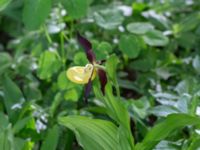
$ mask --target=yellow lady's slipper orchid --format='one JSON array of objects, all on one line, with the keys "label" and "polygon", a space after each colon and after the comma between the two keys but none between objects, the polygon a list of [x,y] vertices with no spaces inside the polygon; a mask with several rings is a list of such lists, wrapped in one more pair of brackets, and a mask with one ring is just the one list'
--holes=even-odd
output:
[{"label": "yellow lady's slipper orchid", "polygon": [[85,67],[77,66],[72,67],[67,70],[66,74],[69,80],[75,83],[80,84],[87,84],[87,82],[88,84],[90,77],[92,81],[96,76],[96,71],[95,67],[91,64],[87,64]]}]

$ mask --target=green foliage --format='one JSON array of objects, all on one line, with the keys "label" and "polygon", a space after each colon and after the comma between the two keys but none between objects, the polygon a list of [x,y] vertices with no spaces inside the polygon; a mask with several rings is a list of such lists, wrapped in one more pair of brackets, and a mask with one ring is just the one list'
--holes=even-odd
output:
[{"label": "green foliage", "polygon": [[167,117],[166,120],[161,123],[157,125],[153,128],[151,130],[146,136],[143,141],[142,144],[138,144],[138,148],[136,145],[136,149],[143,150],[150,150],[155,146],[157,142],[165,138],[171,134],[172,134],[172,132],[178,129],[182,128],[187,125],[198,125],[200,124],[200,120],[199,117],[196,117],[184,114],[172,114]]},{"label": "green foliage", "polygon": [[78,19],[85,16],[87,14],[88,6],[88,2],[87,0],[81,1],[83,0],[62,0],[63,4],[65,8],[69,14],[69,16],[73,19]]},{"label": "green foliage", "polygon": [[61,124],[69,128],[75,132],[78,142],[82,145],[85,150],[94,150],[92,149],[101,150],[114,150],[118,149],[119,145],[117,138],[117,127],[112,123],[111,122],[97,119],[92,119],[81,116],[67,116],[69,117],[65,117],[59,118],[60,125]]},{"label": "green foliage", "polygon": [[127,30],[132,33],[137,34],[144,34],[149,31],[153,29],[154,27],[152,24],[143,22],[144,23],[141,22],[137,22],[139,23],[131,23],[127,25]]},{"label": "green foliage", "polygon": [[[139,0],[127,0],[123,1],[103,0],[0,0],[0,150],[113,150],[198,150],[200,146],[200,83],[200,4],[200,0]],[[95,78],[88,84],[76,84],[67,78],[67,70],[72,67],[85,66],[90,63],[91,52],[95,54],[93,65]],[[77,33],[86,38],[89,42],[77,40]],[[80,69],[77,75],[85,75],[86,69]]]},{"label": "green foliage", "polygon": [[59,137],[59,127],[57,126],[55,126],[51,129],[49,129],[47,136],[45,140],[42,145],[41,150],[56,150],[57,145]]},{"label": "green foliage", "polygon": [[42,54],[41,55],[39,61],[39,65],[38,74],[41,79],[45,79],[50,78],[53,74],[57,72],[61,66],[61,64],[59,60],[58,55],[57,56],[56,52],[53,52],[47,51]]},{"label": "green foliage", "polygon": [[121,51],[129,57],[131,58],[135,58],[139,55],[141,48],[140,39],[138,39],[138,37],[134,35],[123,35],[120,39],[119,43],[119,47]]},{"label": "green foliage", "polygon": [[153,46],[164,46],[168,44],[168,38],[164,36],[162,32],[155,30],[151,30],[147,32],[146,33],[143,37],[144,40],[148,45]]},{"label": "green foliage", "polygon": [[1,0],[0,3],[0,11],[1,11],[7,7],[8,5],[12,0]]},{"label": "green foliage", "polygon": [[1,67],[0,68],[0,74],[1,74],[7,70],[11,65],[12,60],[11,56],[7,53],[2,53],[4,52],[0,53],[0,59],[1,57],[0,64]]},{"label": "green foliage", "polygon": [[23,21],[25,25],[28,29],[33,30],[38,28],[44,23],[46,18],[47,18],[51,8],[51,0],[34,0],[36,1],[29,0],[25,0],[25,2],[23,12]]}]

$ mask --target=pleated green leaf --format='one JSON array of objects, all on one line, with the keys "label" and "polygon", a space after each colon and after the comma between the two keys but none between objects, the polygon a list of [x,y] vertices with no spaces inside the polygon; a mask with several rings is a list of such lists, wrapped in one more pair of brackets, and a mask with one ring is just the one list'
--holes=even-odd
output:
[{"label": "pleated green leaf", "polygon": [[70,129],[74,132],[79,143],[84,149],[85,150],[118,150],[119,146],[118,139],[117,140],[118,131],[117,127],[112,123],[108,121],[97,119],[93,119],[82,116],[70,116],[66,117],[63,117],[59,118],[59,122],[60,124],[65,126]]},{"label": "pleated green leaf", "polygon": [[186,114],[173,114],[171,115],[170,115],[162,122],[151,129],[144,139],[142,143],[137,144],[136,149],[137,150],[152,150],[157,143],[162,140],[169,136],[174,131],[182,128],[188,125],[200,125],[200,118],[195,116],[191,116]]}]

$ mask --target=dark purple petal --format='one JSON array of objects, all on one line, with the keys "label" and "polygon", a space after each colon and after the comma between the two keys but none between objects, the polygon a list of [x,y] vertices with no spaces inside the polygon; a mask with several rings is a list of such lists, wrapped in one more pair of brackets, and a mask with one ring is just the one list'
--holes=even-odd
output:
[{"label": "dark purple petal", "polygon": [[95,55],[92,50],[92,44],[85,38],[78,33],[77,36],[78,41],[80,44],[84,49],[86,53],[87,57],[87,58],[90,62],[91,63],[92,63],[96,60]]},{"label": "dark purple petal", "polygon": [[87,102],[88,104],[88,100],[87,99],[89,95],[92,88],[92,83],[91,79],[90,79],[87,84],[86,83],[84,94],[86,104]]},{"label": "dark purple petal", "polygon": [[98,73],[101,85],[101,90],[104,95],[105,93],[105,87],[107,83],[107,79],[106,72],[104,70],[100,69],[98,69]]}]

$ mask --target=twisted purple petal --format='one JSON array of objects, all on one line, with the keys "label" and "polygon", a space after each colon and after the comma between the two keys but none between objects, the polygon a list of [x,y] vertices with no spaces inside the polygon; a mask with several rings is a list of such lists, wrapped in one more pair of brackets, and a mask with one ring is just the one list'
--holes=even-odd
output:
[{"label": "twisted purple petal", "polygon": [[107,83],[107,79],[106,72],[104,70],[100,69],[99,68],[98,73],[101,85],[101,90],[104,95],[105,93],[105,87]]},{"label": "twisted purple petal", "polygon": [[77,36],[78,41],[80,44],[84,49],[87,56],[87,58],[90,62],[90,63],[94,64],[92,63],[96,60],[95,55],[92,50],[92,44],[85,38],[78,33]]}]

